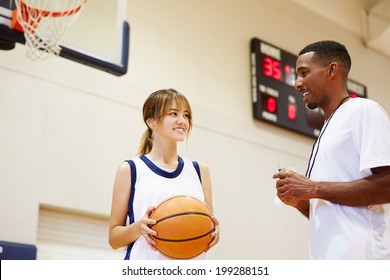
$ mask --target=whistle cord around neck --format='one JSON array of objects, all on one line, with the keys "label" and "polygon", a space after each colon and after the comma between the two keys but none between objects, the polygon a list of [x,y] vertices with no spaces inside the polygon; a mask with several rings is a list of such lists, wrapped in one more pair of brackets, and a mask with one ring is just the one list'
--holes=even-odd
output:
[{"label": "whistle cord around neck", "polygon": [[[339,107],[343,104],[345,100],[346,100],[351,97],[349,96],[347,96],[343,98],[335,109],[332,113],[329,118],[326,122],[325,126],[322,130],[316,141],[314,142],[309,160],[306,173],[305,176],[308,178],[310,178],[311,173],[314,166],[317,155],[319,150],[321,139],[327,128],[333,116]],[[313,156],[313,155],[316,144],[317,144],[317,148],[315,153],[313,158]]]}]

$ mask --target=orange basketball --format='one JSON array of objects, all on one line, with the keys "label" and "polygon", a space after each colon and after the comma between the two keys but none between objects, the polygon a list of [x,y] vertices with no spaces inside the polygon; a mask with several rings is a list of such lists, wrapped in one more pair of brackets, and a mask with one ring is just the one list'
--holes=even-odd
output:
[{"label": "orange basketball", "polygon": [[211,240],[211,234],[214,229],[214,223],[211,218],[212,212],[206,204],[195,198],[188,196],[174,196],[160,203],[151,214],[150,218],[156,220],[156,224],[150,227],[157,232],[157,236],[151,236],[156,242],[156,247],[161,253],[170,258],[177,259],[188,259],[198,256],[206,250]]}]

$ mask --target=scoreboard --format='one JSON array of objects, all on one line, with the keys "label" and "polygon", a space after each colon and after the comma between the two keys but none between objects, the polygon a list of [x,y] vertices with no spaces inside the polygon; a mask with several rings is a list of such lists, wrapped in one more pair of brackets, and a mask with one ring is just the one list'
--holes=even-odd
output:
[{"label": "scoreboard", "polygon": [[[296,79],[296,71],[295,67],[297,56],[273,45],[257,38],[251,39],[251,73],[253,113],[254,118],[307,136],[317,138],[324,122],[323,111],[319,108],[312,110],[307,108],[299,91],[294,88],[294,84]],[[366,86],[349,79],[347,85],[347,90],[352,98],[360,97],[367,98],[367,91]]]}]

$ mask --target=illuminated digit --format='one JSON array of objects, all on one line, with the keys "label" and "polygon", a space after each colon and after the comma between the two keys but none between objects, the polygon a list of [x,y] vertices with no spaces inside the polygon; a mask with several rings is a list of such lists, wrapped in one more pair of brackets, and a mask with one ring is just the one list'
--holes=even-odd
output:
[{"label": "illuminated digit", "polygon": [[265,57],[264,60],[264,68],[263,72],[265,76],[272,77],[273,73],[273,60],[270,58],[269,57]]},{"label": "illuminated digit", "polygon": [[290,120],[294,120],[296,119],[297,109],[295,105],[289,104],[288,107],[288,117]]},{"label": "illuminated digit", "polygon": [[273,78],[277,79],[275,80],[279,80],[281,79],[281,75],[280,62],[278,61],[274,61],[273,66]]},{"label": "illuminated digit", "polygon": [[269,97],[267,101],[267,111],[269,111],[271,113],[275,113],[277,109],[277,103],[275,98]]},{"label": "illuminated digit", "polygon": [[355,93],[351,92],[349,94],[351,98],[356,98],[359,96]]}]

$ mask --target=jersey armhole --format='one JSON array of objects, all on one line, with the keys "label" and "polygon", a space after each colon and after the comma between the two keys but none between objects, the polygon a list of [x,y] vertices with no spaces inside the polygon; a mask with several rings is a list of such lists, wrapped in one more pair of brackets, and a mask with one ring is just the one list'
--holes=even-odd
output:
[{"label": "jersey armhole", "polygon": [[[126,161],[130,166],[131,179],[130,188],[130,195],[128,205],[128,212],[129,222],[130,224],[134,223],[134,217],[133,204],[135,189],[136,177],[137,175],[135,163],[131,160],[126,160]],[[135,241],[131,243],[127,246],[127,248],[126,253],[124,259],[129,261],[132,248],[135,242]]]},{"label": "jersey armhole", "polygon": [[200,169],[198,162],[194,161],[193,160],[193,165],[198,175],[200,181],[202,184]]}]

